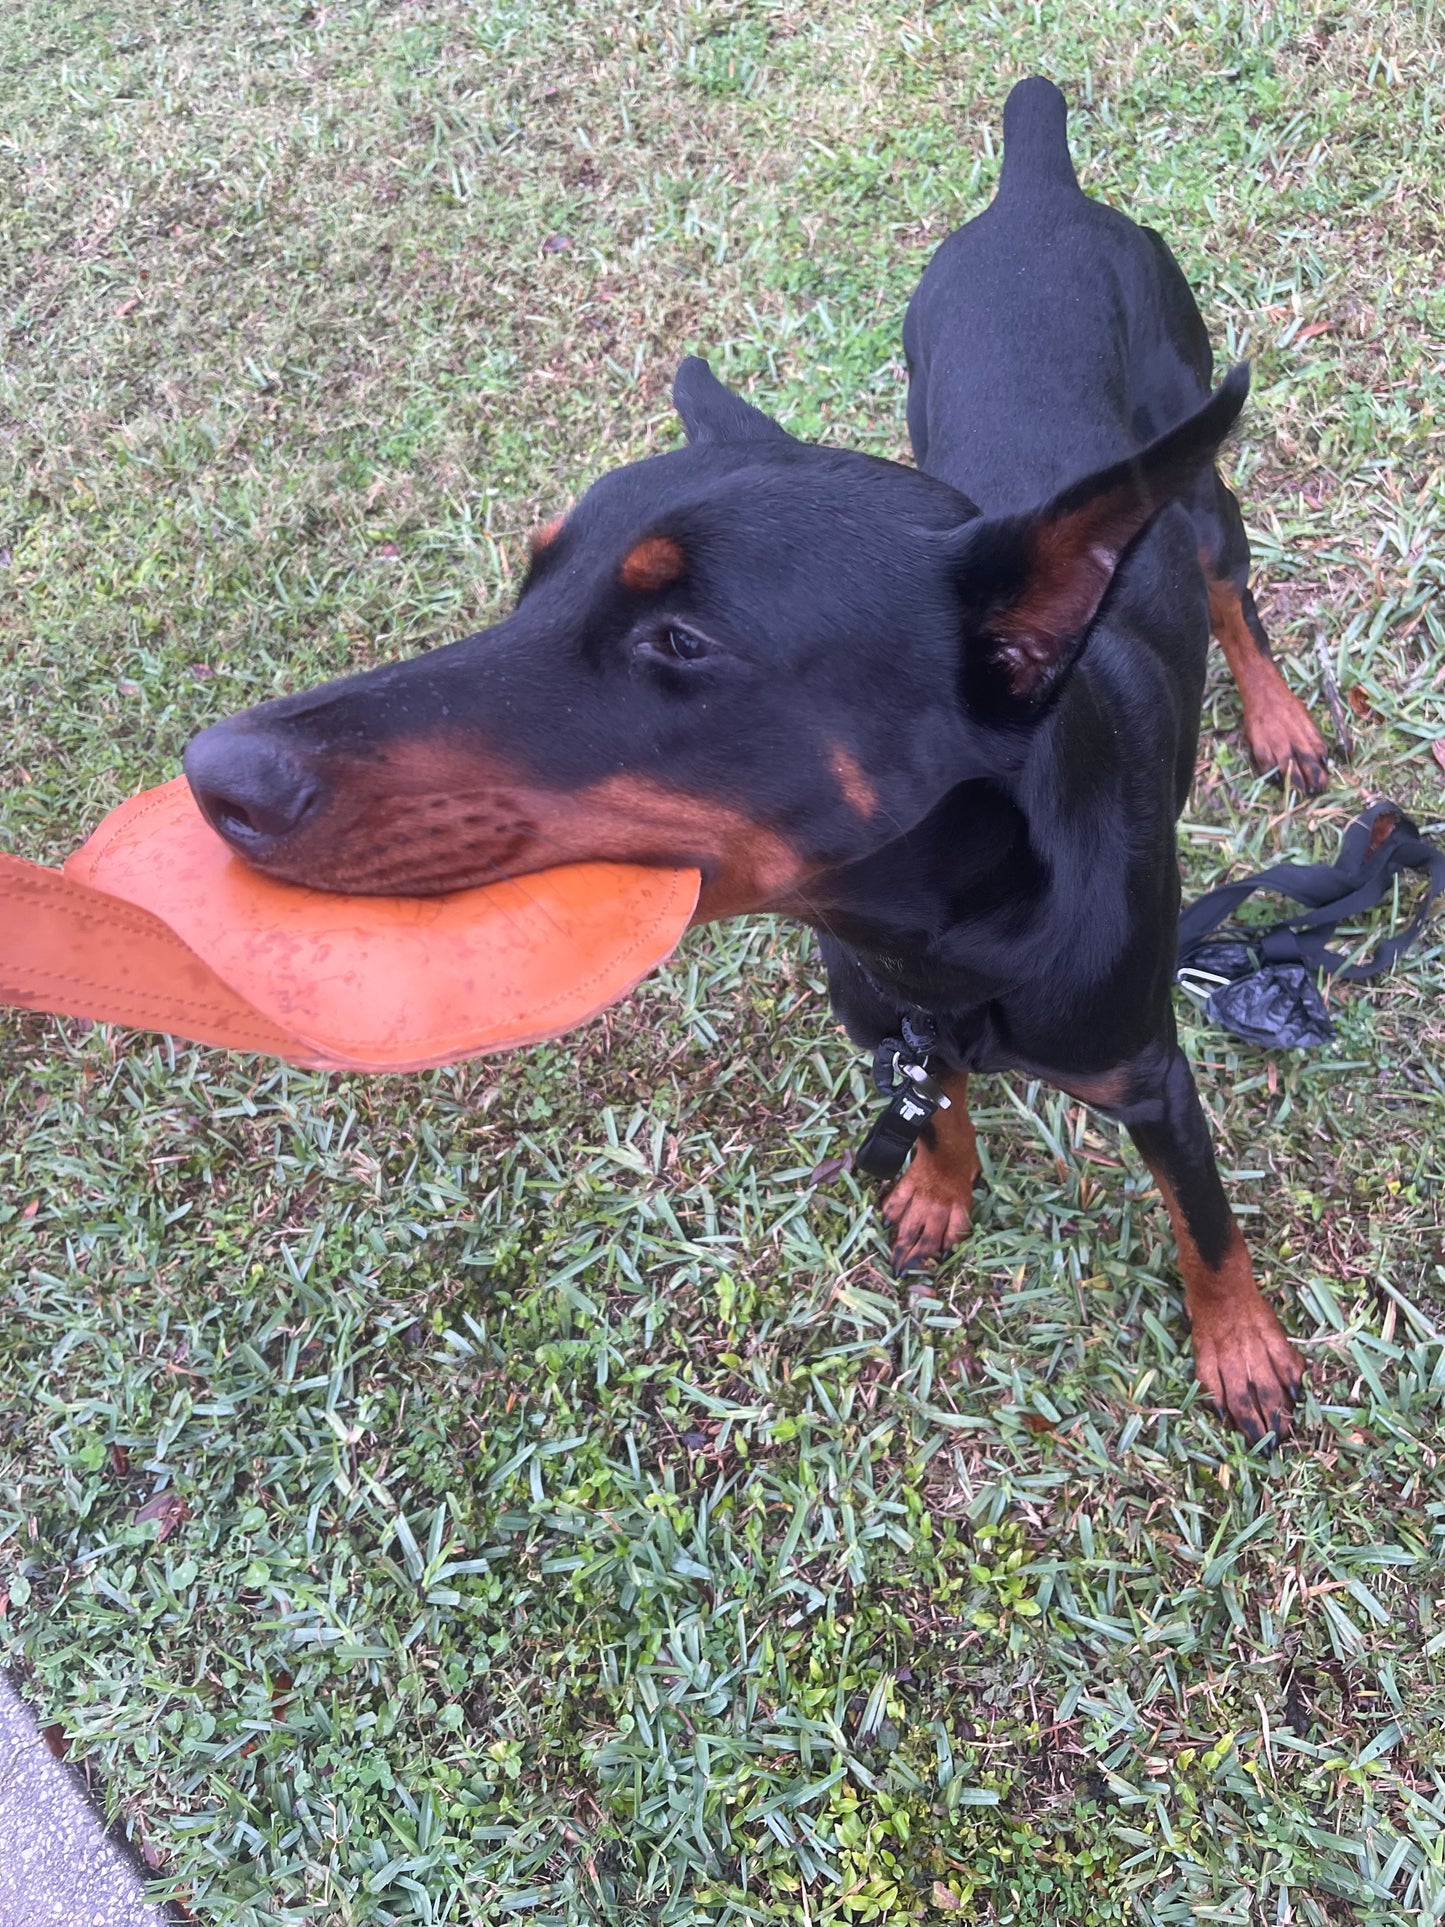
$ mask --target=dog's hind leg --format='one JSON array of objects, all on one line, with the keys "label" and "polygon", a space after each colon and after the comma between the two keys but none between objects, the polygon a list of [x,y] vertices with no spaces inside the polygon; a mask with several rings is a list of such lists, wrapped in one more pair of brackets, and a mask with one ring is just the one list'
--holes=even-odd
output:
[{"label": "dog's hind leg", "polygon": [[1209,521],[1209,539],[1201,547],[1201,559],[1208,581],[1211,630],[1226,659],[1243,702],[1245,735],[1252,760],[1260,770],[1276,769],[1306,794],[1321,791],[1327,782],[1325,742],[1303,703],[1285,685],[1248,585],[1249,549],[1237,500],[1216,474]]}]

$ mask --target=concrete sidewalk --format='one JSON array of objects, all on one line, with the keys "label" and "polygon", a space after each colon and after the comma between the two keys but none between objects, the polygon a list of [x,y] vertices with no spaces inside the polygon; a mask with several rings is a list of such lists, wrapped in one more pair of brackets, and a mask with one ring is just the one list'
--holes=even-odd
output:
[{"label": "concrete sidewalk", "polygon": [[125,1854],[107,1837],[103,1822],[86,1799],[79,1776],[51,1754],[30,1712],[7,1677],[0,1672],[0,1927],[167,1927],[167,1915],[146,1901],[142,1881]]}]

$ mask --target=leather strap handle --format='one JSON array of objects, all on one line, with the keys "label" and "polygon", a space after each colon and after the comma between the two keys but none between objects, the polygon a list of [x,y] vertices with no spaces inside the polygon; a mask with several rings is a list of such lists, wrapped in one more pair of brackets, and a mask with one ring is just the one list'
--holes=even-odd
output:
[{"label": "leather strap handle", "polygon": [[275,1056],[306,1067],[325,1068],[331,1061],[274,1023],[226,984],[161,918],[48,867],[0,854],[0,1002],[54,1014],[172,1034],[198,1043]]}]

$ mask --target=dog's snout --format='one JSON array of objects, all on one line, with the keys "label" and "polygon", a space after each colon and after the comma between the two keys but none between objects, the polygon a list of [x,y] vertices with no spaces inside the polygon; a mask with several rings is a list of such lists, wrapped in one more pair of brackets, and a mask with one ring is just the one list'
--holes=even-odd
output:
[{"label": "dog's snout", "polygon": [[214,829],[245,855],[294,833],[313,811],[321,792],[321,783],[300,757],[280,739],[267,731],[221,723],[194,737],[184,755],[184,771],[197,804]]}]

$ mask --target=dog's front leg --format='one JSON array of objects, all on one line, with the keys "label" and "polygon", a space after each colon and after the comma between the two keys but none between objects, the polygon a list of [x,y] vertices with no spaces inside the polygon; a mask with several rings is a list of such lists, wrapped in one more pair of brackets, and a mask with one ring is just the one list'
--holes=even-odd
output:
[{"label": "dog's front leg", "polygon": [[1188,1062],[1173,1041],[1155,1056],[1131,1066],[1117,1101],[1100,1106],[1124,1123],[1159,1185],[1176,1233],[1199,1380],[1218,1410],[1232,1420],[1253,1444],[1270,1431],[1282,1438],[1300,1388],[1302,1363],[1258,1288],[1244,1241],[1226,1200],[1206,1122]]},{"label": "dog's front leg", "polygon": [[892,1234],[892,1262],[896,1275],[947,1251],[971,1231],[971,1195],[980,1171],[975,1131],[968,1109],[968,1074],[950,1071],[937,1077],[950,1101],[948,1107],[939,1109],[925,1126],[908,1168],[883,1201],[883,1217]]}]

